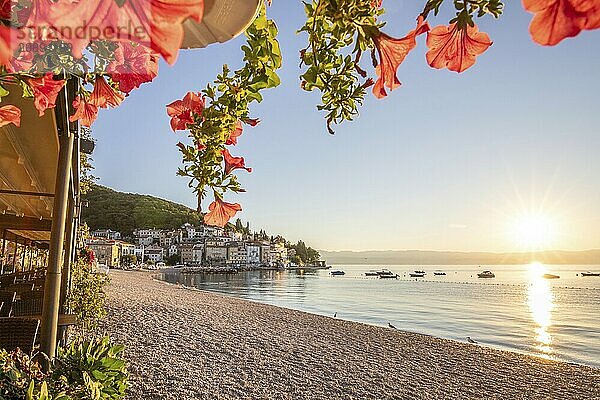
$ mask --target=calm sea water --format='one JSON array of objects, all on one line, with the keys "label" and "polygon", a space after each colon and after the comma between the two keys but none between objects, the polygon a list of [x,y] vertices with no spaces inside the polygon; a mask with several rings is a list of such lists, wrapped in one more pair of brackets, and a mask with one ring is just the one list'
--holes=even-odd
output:
[{"label": "calm sea water", "polygon": [[[472,266],[410,266],[334,265],[332,270],[345,270],[346,276],[329,276],[329,270],[314,272],[295,272],[257,271],[226,275],[163,273],[163,279],[170,282],[284,307],[330,316],[369,324],[385,326],[390,323],[403,330],[463,341],[469,336],[482,345],[525,353],[548,358],[600,367],[600,277],[582,277],[579,273],[591,270],[600,272],[600,265],[588,266],[550,265],[532,264],[526,265],[484,267]],[[363,276],[368,270],[387,268],[400,275],[399,279],[381,279]],[[495,279],[478,279],[476,273],[488,268],[496,274]],[[426,278],[409,278],[408,273],[414,269],[426,270]],[[560,275],[559,279],[548,280],[541,277],[545,273]],[[434,269],[446,272],[447,276],[433,276]]]}]

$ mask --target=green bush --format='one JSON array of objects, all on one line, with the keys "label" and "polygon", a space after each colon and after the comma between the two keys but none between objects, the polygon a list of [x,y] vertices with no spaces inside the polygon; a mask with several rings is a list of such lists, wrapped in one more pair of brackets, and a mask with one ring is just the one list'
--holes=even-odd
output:
[{"label": "green bush", "polygon": [[44,398],[43,395],[47,395],[47,385],[44,381],[45,375],[37,363],[31,360],[29,356],[18,349],[10,353],[3,349],[0,349],[0,399],[5,400],[37,399]]},{"label": "green bush", "polygon": [[59,349],[57,357],[54,362],[51,377],[54,382],[65,382],[64,392],[72,399],[91,399],[96,400],[103,399],[119,399],[125,396],[127,385],[128,374],[126,368],[125,361],[120,357],[125,346],[111,344],[108,337],[86,341],[79,340],[72,343],[69,347]]},{"label": "green bush", "polygon": [[77,326],[82,336],[92,332],[97,328],[99,319],[103,318],[106,314],[105,303],[106,296],[103,288],[109,283],[109,277],[106,275],[92,272],[91,264],[86,257],[80,256],[72,265],[72,285],[67,300],[67,306],[77,317]]},{"label": "green bush", "polygon": [[121,356],[124,347],[111,345],[109,337],[87,341],[79,340],[75,341],[68,347],[59,349],[57,357],[52,361],[49,373],[44,373],[37,362],[33,361],[25,354],[19,350],[9,352],[0,349],[0,400],[116,400],[124,398],[128,385],[128,374],[125,363]]}]

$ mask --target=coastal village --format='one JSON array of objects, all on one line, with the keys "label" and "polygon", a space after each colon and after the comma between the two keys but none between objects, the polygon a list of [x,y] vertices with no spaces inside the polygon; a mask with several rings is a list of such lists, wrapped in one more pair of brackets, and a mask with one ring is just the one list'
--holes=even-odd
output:
[{"label": "coastal village", "polygon": [[285,240],[280,237],[269,237],[262,233],[245,233],[202,224],[197,226],[187,223],[178,228],[169,230],[152,228],[135,230],[131,238],[126,238],[119,232],[108,229],[94,230],[85,244],[95,253],[98,264],[111,268],[125,268],[144,264],[153,268],[171,266],[211,269],[243,269],[274,268],[281,269],[295,265],[295,249],[286,247]]}]

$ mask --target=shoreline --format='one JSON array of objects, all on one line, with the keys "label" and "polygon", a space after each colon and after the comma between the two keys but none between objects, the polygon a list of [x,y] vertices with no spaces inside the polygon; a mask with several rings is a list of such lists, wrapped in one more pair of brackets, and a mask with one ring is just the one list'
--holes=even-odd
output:
[{"label": "shoreline", "polygon": [[[233,299],[237,299],[257,304],[267,305],[273,307],[327,318],[340,320],[380,328],[388,329],[383,321],[379,324],[366,322],[361,320],[348,319],[341,316],[334,318],[327,314],[303,310],[304,309],[287,307],[268,303],[253,299],[249,299],[237,296],[233,294],[220,292],[216,290],[204,289],[188,286],[178,283],[173,283],[162,280],[158,276],[153,276],[152,280],[159,283],[182,288],[193,292],[208,293]],[[546,358],[540,355],[533,354],[526,351],[519,351],[508,346],[494,345],[487,343],[478,342],[477,346],[510,353],[518,354],[548,361],[553,361],[571,365],[597,369],[600,371],[600,366],[593,365],[562,359],[550,358]],[[396,328],[396,332],[421,335],[437,339],[441,339],[464,344],[468,343],[467,341],[449,337],[439,336],[421,332]],[[484,284],[473,282],[451,282],[429,281],[420,280],[420,282],[454,284]],[[588,290],[600,290],[600,288],[592,288]],[[518,284],[506,284],[512,286],[514,286]],[[570,289],[568,286],[563,288]],[[573,288],[575,291],[579,288]],[[600,400],[600,394],[597,398]],[[503,284],[494,284],[497,285],[505,285]]]},{"label": "shoreline", "polygon": [[550,361],[537,357],[430,336],[339,319],[232,297],[157,280],[157,272],[111,272],[112,283],[108,290],[109,315],[101,327],[117,341],[126,345],[133,385],[130,398],[203,398],[236,399],[240,398],[315,399],[350,398],[366,399],[425,398],[531,398],[583,399],[600,398],[600,369],[559,361]]}]

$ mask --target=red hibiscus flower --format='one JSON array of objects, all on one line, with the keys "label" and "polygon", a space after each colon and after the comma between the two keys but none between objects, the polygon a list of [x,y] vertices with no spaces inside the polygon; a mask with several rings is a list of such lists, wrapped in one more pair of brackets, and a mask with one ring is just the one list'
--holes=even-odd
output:
[{"label": "red hibiscus flower", "polygon": [[11,123],[20,128],[21,114],[21,110],[17,107],[13,105],[6,105],[1,107],[0,108],[0,127],[7,125]]},{"label": "red hibiscus flower", "polygon": [[83,98],[78,95],[73,102],[73,107],[77,108],[76,109],[75,113],[68,119],[72,122],[79,120],[82,126],[90,127],[97,117],[98,111],[98,107],[87,100]]},{"label": "red hibiscus flower", "polygon": [[248,172],[252,172],[252,168],[245,167],[245,162],[243,157],[233,157],[227,149],[222,150],[222,154],[224,158],[225,166],[225,174],[229,174],[232,171],[236,169],[244,169],[248,171]]},{"label": "red hibiscus flower", "polygon": [[408,33],[405,37],[398,39],[393,38],[382,32],[373,39],[379,55],[379,64],[376,68],[376,72],[379,78],[373,88],[374,95],[378,98],[382,98],[388,96],[385,89],[386,85],[390,90],[393,90],[401,85],[396,74],[398,68],[412,49],[416,47],[416,36],[417,36],[430,30],[428,23],[424,21],[423,17],[419,16],[416,29]]},{"label": "red hibiscus flower", "polygon": [[187,129],[188,125],[194,123],[194,115],[201,115],[204,108],[204,99],[198,94],[189,91],[182,100],[177,100],[167,106],[167,114],[172,118],[170,123],[173,131],[182,130]]},{"label": "red hibiscus flower", "polygon": [[135,45],[129,42],[119,43],[119,46],[115,52],[115,60],[108,65],[107,70],[113,81],[119,83],[119,90],[127,94],[144,83],[152,81],[158,74],[158,56],[149,49],[141,45]]},{"label": "red hibiscus flower", "polygon": [[105,108],[109,106],[116,107],[124,100],[124,96],[116,91],[113,87],[108,84],[102,75],[96,77],[94,84],[94,88],[89,100],[89,103],[98,107]]},{"label": "red hibiscus flower", "polygon": [[600,28],[600,1],[596,0],[523,0],[523,5],[525,9],[535,14],[529,27],[530,33],[534,41],[542,45],[552,46],[557,44],[564,39],[568,37],[573,37],[579,34],[583,30],[590,30]]},{"label": "red hibiscus flower", "polygon": [[227,139],[225,144],[228,145],[236,145],[237,143],[237,138],[242,135],[243,131],[243,128],[242,123],[239,119],[235,124],[233,129],[230,133],[229,137]]},{"label": "red hibiscus flower", "polygon": [[46,109],[55,107],[56,97],[67,81],[61,80],[57,81],[53,79],[53,73],[48,73],[40,78],[30,78],[26,80],[26,82],[33,92],[34,98],[34,104],[39,113],[39,116],[43,116]]},{"label": "red hibiscus flower", "polygon": [[13,60],[13,56],[16,44],[13,37],[14,31],[10,28],[0,24],[0,65],[6,66],[10,71],[11,67],[11,63]]},{"label": "red hibiscus flower", "polygon": [[224,227],[231,218],[233,218],[238,211],[242,211],[240,204],[236,203],[228,203],[223,201],[219,196],[215,196],[215,200],[209,206],[209,211],[204,217],[204,223],[210,225],[215,226]]},{"label": "red hibiscus flower", "polygon": [[457,24],[451,24],[447,26],[440,25],[428,32],[427,38],[427,46],[430,48],[426,55],[427,61],[431,67],[439,69],[445,68],[460,73],[475,64],[476,57],[486,51],[492,44],[489,37],[486,33],[478,31],[477,25],[472,26],[467,25],[463,28],[459,28]]},{"label": "red hibiscus flower", "polygon": [[[184,31],[182,23],[190,17],[200,23],[204,10],[204,0],[137,0],[117,1],[111,0],[101,1],[45,0],[32,1],[32,9],[26,26],[35,27],[36,31],[43,31],[69,42],[75,57],[80,58],[85,47],[93,40],[134,41],[152,49],[162,55],[169,64],[174,64],[177,54],[183,40]],[[64,32],[81,32],[76,35],[60,36]]]}]

